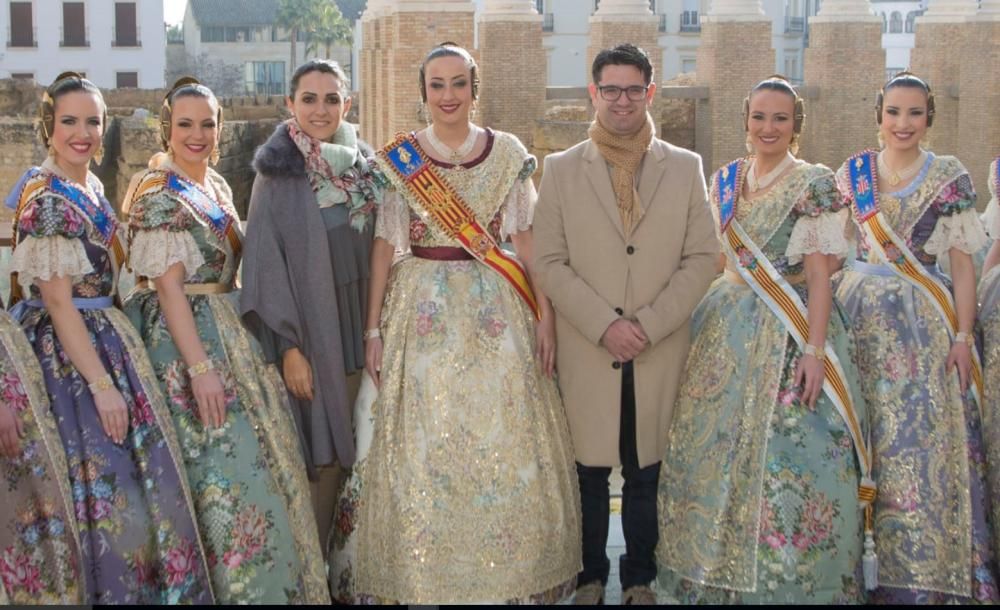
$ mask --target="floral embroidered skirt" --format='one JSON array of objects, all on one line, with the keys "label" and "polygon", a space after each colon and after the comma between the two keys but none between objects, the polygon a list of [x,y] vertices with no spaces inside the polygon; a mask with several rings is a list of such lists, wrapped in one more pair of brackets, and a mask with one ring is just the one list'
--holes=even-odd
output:
[{"label": "floral embroidered skirt", "polygon": [[36,357],[21,328],[4,311],[0,314],[0,399],[21,423],[23,435],[20,441],[20,455],[14,458],[0,457],[0,474],[3,480],[3,500],[0,504],[0,593],[6,594],[7,604],[83,604],[85,597],[79,541],[65,455],[53,415],[50,409],[41,370]]},{"label": "floral embroidered skirt", "polygon": [[29,308],[21,324],[38,358],[68,467],[68,477],[79,531],[88,604],[126,604],[213,603],[206,566],[173,427],[142,342],[123,314],[115,308],[80,311],[98,356],[124,398],[129,414],[129,430],[123,445],[117,445],[104,433],[91,392],[64,350],[46,310]]},{"label": "floral embroidered skirt", "polygon": [[845,270],[836,291],[852,322],[864,395],[871,411],[874,476],[879,488],[875,506],[875,540],[879,557],[879,586],[869,601],[892,604],[997,601],[996,569],[990,513],[991,502],[986,490],[987,464],[980,410],[971,393],[961,394],[958,373],[944,368],[951,344],[942,319],[927,299],[906,282],[894,277],[868,275],[852,269]]},{"label": "floral embroidered skirt", "polygon": [[285,389],[274,367],[263,363],[260,348],[240,323],[232,302],[224,295],[189,297],[200,339],[223,381],[226,404],[226,421],[221,429],[206,429],[200,421],[186,365],[168,331],[155,290],[144,290],[131,295],[124,308],[144,339],[176,427],[217,601],[229,604],[330,603],[315,519],[309,500],[309,488]]},{"label": "floral embroidered skirt", "polygon": [[[801,388],[795,385],[795,369],[802,354],[779,320],[749,287],[719,278],[694,313],[692,345],[674,413],[668,450],[661,469],[658,497],[659,542],[657,554],[660,602],[739,604],[851,604],[865,600],[860,571],[864,520],[858,505],[859,468],[848,426],[824,393],[811,408],[801,400]],[[834,348],[846,371],[860,420],[865,417],[850,356],[850,342],[844,321],[834,306],[825,341]]]},{"label": "floral embroidered skirt", "polygon": [[358,461],[338,503],[330,559],[332,596],[344,602],[460,603],[483,602],[552,603],[571,593],[581,564],[579,493],[568,426],[555,382],[543,376],[534,356],[534,322],[528,309],[498,274],[475,261],[442,262],[410,258],[394,266],[383,315],[384,358],[379,391],[366,373],[355,411]]}]

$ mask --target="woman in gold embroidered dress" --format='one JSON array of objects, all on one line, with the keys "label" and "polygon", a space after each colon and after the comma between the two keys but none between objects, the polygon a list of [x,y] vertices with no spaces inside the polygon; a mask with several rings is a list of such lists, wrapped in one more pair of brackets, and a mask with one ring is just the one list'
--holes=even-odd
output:
[{"label": "woman in gold embroidered dress", "polygon": [[[998,601],[989,512],[991,503],[985,489],[986,464],[979,407],[970,390],[976,294],[972,254],[984,246],[987,240],[975,211],[975,195],[968,173],[956,158],[928,152],[919,146],[934,118],[933,97],[926,82],[906,72],[891,79],[878,96],[877,120],[884,147],[871,164],[877,167],[877,186],[864,180],[864,191],[876,186],[881,216],[878,220],[897,236],[900,242],[886,246],[868,238],[862,225],[857,260],[844,272],[836,293],[852,321],[863,393],[871,411],[875,479],[878,484],[874,527],[879,559],[879,586],[870,601],[893,604]],[[953,293],[959,331],[952,341],[945,321],[929,296],[883,261],[899,260],[906,247],[927,275]],[[848,201],[854,201],[850,164],[862,159],[853,156],[837,172],[838,187]],[[950,258],[951,279],[935,267],[943,254]]]},{"label": "woman in gold embroidered dress", "polygon": [[[997,410],[1000,405],[1000,202],[1000,156],[990,164],[988,184],[991,196],[982,219],[987,234],[993,241],[984,263],[978,293],[979,310],[978,324],[981,335],[982,360],[984,381],[983,422],[984,441],[987,452],[989,494],[994,500],[991,516],[994,524],[1000,524],[1000,478],[1000,423],[997,419]],[[994,549],[1000,548],[1000,529],[994,525]]]},{"label": "woman in gold embroidered dress", "polygon": [[[451,603],[482,601],[551,602],[570,594],[581,563],[579,497],[568,427],[554,380],[554,326],[551,306],[540,292],[541,321],[536,323],[528,307],[508,280],[469,255],[439,227],[381,157],[380,166],[393,182],[378,216],[372,262],[366,345],[366,376],[355,411],[358,460],[338,504],[331,554],[331,585],[335,599],[358,602]],[[509,235],[522,261],[530,261],[532,211],[536,194],[530,178],[536,162],[513,135],[474,126],[468,119],[478,91],[476,66],[466,50],[446,44],[433,50],[420,68],[420,84],[433,124],[414,136],[437,173],[454,188],[495,242]],[[395,251],[412,251],[389,268]]]},{"label": "woman in gold embroidered dress", "polygon": [[216,597],[220,603],[329,603],[315,518],[307,499],[308,483],[284,387],[275,368],[265,363],[259,345],[241,323],[231,296],[239,263],[242,237],[230,187],[222,176],[209,167],[209,158],[217,158],[223,113],[212,91],[187,76],[175,84],[161,108],[161,140],[168,153],[155,154],[148,170],[136,175],[126,201],[132,243],[130,265],[138,275],[149,279],[129,296],[125,308],[144,341],[169,406],[179,438]]},{"label": "woman in gold embroidered dress", "polygon": [[[662,596],[683,603],[860,603],[864,598],[860,574],[862,550],[862,514],[858,506],[859,466],[849,425],[822,388],[824,347],[829,345],[843,366],[858,420],[865,419],[845,319],[831,297],[830,269],[849,253],[849,221],[829,167],[804,162],[792,156],[804,116],[800,99],[785,79],[771,76],[754,87],[744,108],[749,147],[755,152],[737,173],[734,219],[807,307],[809,333],[801,349],[778,316],[740,275],[752,255],[748,250],[733,251],[724,235],[725,273],[713,285],[693,315],[691,350],[674,414],[669,447],[660,474],[659,503],[658,587]],[[730,175],[721,170],[711,180],[711,205],[719,227],[721,183]]]}]

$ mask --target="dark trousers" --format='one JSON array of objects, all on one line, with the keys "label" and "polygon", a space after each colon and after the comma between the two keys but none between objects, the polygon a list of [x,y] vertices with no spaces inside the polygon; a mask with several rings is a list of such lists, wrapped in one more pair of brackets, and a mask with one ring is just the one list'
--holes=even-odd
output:
[{"label": "dark trousers", "polygon": [[[659,461],[644,468],[639,467],[636,443],[636,416],[633,365],[629,362],[622,365],[621,405],[619,451],[624,481],[622,496],[622,522],[627,552],[619,557],[619,575],[623,591],[633,586],[650,584],[657,574],[654,553],[658,538],[658,527],[656,514]],[[610,570],[610,562],[606,554],[610,514],[609,478],[612,468],[584,466],[578,462],[577,467],[581,497],[582,519],[583,569],[578,576],[578,587],[597,580],[606,585]]]}]

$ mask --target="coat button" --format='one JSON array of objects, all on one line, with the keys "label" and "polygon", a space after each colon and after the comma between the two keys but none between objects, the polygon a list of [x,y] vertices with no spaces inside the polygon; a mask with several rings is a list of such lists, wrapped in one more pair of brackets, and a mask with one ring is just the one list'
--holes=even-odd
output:
[{"label": "coat button", "polygon": [[620,369],[621,367],[621,363],[617,361],[616,361],[612,363],[612,368],[616,370]]},{"label": "coat button", "polygon": [[626,251],[628,255],[632,255],[636,249],[631,245],[626,248]]},{"label": "coat button", "polygon": [[613,310],[620,316],[623,315],[623,309],[619,307],[618,307]]}]

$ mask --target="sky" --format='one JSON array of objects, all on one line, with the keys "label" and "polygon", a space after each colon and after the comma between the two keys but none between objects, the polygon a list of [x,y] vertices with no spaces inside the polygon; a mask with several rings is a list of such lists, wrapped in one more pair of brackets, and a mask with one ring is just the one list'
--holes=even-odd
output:
[{"label": "sky", "polygon": [[188,0],[164,0],[164,19],[167,24],[178,24],[182,22],[187,1]]}]

